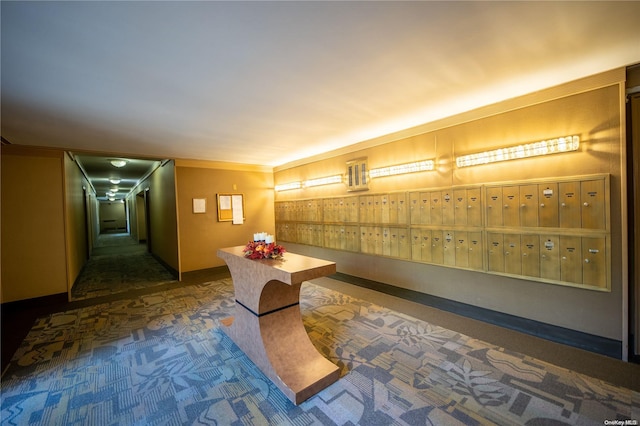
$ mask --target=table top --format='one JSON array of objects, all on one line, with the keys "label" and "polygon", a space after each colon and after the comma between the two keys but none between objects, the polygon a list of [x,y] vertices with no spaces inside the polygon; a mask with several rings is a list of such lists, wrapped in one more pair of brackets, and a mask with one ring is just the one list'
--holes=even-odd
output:
[{"label": "table top", "polygon": [[336,266],[335,262],[315,258],[288,252],[285,252],[282,259],[251,259],[244,257],[243,250],[245,246],[237,246],[235,247],[222,248],[218,250],[218,256],[226,261],[242,259],[241,262],[247,262],[246,267],[266,267],[275,269],[288,278],[285,282],[293,283],[320,277],[332,274],[336,272]]}]

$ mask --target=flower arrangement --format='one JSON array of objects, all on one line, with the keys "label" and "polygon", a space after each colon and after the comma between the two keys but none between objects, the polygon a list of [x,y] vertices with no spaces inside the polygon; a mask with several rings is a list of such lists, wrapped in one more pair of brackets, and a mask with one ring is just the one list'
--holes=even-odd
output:
[{"label": "flower arrangement", "polygon": [[272,236],[265,233],[260,233],[258,234],[254,234],[254,241],[248,242],[243,250],[244,256],[250,259],[280,259],[286,251],[284,247],[276,244]]}]

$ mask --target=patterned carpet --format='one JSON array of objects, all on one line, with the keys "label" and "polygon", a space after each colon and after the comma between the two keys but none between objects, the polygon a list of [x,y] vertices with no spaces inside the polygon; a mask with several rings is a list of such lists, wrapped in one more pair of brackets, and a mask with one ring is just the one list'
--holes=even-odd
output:
[{"label": "patterned carpet", "polygon": [[31,425],[378,425],[603,425],[605,420],[640,419],[640,394],[512,352],[308,282],[303,285],[301,299],[303,318],[311,340],[324,355],[342,368],[340,380],[298,406],[292,404],[219,329],[219,321],[233,311],[233,287],[230,279],[199,284],[55,314],[38,320],[10,363],[2,379],[1,410],[2,424]]},{"label": "patterned carpet", "polygon": [[127,233],[100,234],[90,258],[72,289],[71,300],[76,301],[110,295],[164,284],[168,282],[177,282],[169,271],[162,266],[147,250],[145,244],[139,244]]}]

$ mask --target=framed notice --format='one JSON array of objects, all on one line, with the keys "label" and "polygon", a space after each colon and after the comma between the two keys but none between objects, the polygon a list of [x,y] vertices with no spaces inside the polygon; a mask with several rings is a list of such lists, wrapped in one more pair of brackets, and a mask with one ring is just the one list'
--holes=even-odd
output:
[{"label": "framed notice", "polygon": [[227,194],[217,194],[218,221],[230,221],[234,224],[244,224],[244,198],[242,194],[233,194],[229,193]]},{"label": "framed notice", "polygon": [[194,214],[201,213],[206,213],[206,199],[204,198],[193,198],[193,203],[192,207],[193,211]]}]

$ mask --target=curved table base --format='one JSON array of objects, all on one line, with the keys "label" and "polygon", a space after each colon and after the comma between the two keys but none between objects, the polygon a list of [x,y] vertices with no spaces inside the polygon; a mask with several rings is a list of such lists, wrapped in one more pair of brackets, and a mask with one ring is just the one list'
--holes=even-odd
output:
[{"label": "curved table base", "polygon": [[284,394],[295,404],[299,404],[339,379],[339,368],[320,354],[310,340],[302,322],[299,303],[267,314],[259,316],[240,304],[236,303],[235,316],[224,321],[227,326],[221,328],[237,345]]}]

